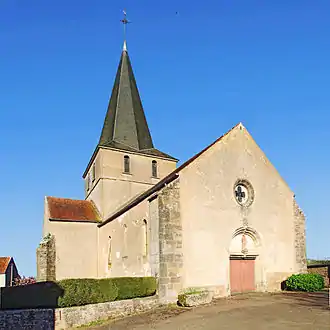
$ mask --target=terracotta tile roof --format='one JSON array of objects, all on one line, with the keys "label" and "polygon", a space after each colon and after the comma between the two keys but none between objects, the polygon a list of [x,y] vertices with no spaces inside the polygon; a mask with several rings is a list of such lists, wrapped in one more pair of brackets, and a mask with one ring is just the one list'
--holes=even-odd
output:
[{"label": "terracotta tile roof", "polygon": [[11,259],[11,257],[0,257],[0,274],[4,274],[6,271],[8,266]]},{"label": "terracotta tile roof", "polygon": [[88,222],[93,221],[101,221],[100,215],[94,203],[90,201],[84,200],[76,200],[64,198],[48,197],[47,196],[47,200],[49,212],[49,217],[51,220],[74,221],[84,221]]}]

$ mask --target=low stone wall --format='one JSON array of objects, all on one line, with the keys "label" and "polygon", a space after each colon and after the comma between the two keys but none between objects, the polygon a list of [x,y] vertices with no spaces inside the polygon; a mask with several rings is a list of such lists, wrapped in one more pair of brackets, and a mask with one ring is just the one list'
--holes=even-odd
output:
[{"label": "low stone wall", "polygon": [[98,320],[105,320],[109,318],[115,318],[127,316],[137,313],[148,311],[159,306],[159,301],[157,296],[153,296],[153,297],[141,298],[111,302],[74,307],[50,309],[30,309],[0,310],[0,330],[22,330],[31,329],[54,330],[54,329],[61,330],[79,326]]},{"label": "low stone wall", "polygon": [[22,310],[0,310],[0,330],[18,330],[35,329],[50,330],[54,330],[55,324],[55,314],[54,309],[32,309],[26,310],[20,309]]},{"label": "low stone wall", "polygon": [[317,274],[321,275],[324,279],[325,285],[325,287],[328,287],[329,285],[330,267],[330,264],[329,266],[327,265],[313,266],[313,265],[308,267],[308,273]]},{"label": "low stone wall", "polygon": [[184,293],[179,295],[178,297],[178,301],[181,306],[188,307],[192,307],[200,305],[208,304],[212,301],[213,297],[212,293],[208,291],[200,291],[202,292],[190,293]]},{"label": "low stone wall", "polygon": [[154,296],[153,297],[141,298],[111,302],[74,307],[64,308],[59,308],[55,310],[55,329],[67,329],[67,328],[80,326],[94,321],[112,318],[122,317],[150,310],[158,306],[159,304],[158,297]]}]

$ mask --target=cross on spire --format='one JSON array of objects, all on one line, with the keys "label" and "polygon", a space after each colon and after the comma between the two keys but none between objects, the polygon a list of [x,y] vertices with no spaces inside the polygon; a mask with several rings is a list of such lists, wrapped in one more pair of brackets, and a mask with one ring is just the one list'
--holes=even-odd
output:
[{"label": "cross on spire", "polygon": [[127,20],[127,14],[125,10],[123,10],[124,18],[120,20],[123,24],[124,30],[124,44],[123,49],[124,51],[128,50],[126,48],[126,31],[127,27],[126,29],[127,24],[131,23],[131,21]]}]

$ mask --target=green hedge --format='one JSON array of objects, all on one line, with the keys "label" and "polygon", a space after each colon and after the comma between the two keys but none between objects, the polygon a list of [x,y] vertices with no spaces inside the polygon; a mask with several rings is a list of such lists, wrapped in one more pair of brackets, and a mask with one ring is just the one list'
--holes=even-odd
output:
[{"label": "green hedge", "polygon": [[59,307],[64,307],[79,306],[89,304],[107,302],[118,300],[130,299],[134,298],[151,296],[155,294],[157,286],[155,278],[149,277],[124,277],[120,278],[96,279],[68,279],[57,282],[64,291],[63,297],[59,297],[58,303]]},{"label": "green hedge", "polygon": [[127,278],[123,277],[121,278],[113,278],[112,280],[115,285],[118,289],[118,294],[116,300],[120,300],[136,298],[140,297],[153,296],[156,292],[157,286],[155,278],[147,277],[135,277]]},{"label": "green hedge", "polygon": [[310,292],[319,291],[323,289],[324,287],[324,279],[321,275],[317,274],[296,274],[298,275],[293,275],[288,278],[285,283],[285,286],[286,290],[291,291],[303,291]]}]

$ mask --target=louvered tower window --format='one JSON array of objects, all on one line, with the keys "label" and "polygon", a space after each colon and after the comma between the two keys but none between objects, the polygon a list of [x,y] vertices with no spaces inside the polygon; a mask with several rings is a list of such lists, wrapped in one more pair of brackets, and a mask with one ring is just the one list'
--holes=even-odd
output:
[{"label": "louvered tower window", "polygon": [[158,175],[157,170],[157,161],[153,160],[152,163],[152,177],[157,178]]},{"label": "louvered tower window", "polygon": [[92,167],[92,182],[96,181],[95,180],[95,162]]},{"label": "louvered tower window", "polygon": [[124,156],[124,173],[130,173],[130,160],[129,156],[125,155],[127,156]]}]

